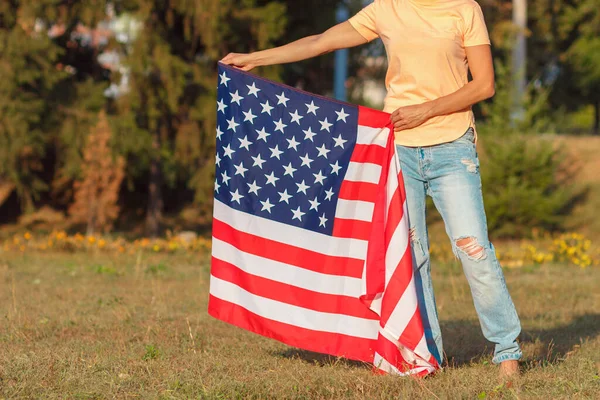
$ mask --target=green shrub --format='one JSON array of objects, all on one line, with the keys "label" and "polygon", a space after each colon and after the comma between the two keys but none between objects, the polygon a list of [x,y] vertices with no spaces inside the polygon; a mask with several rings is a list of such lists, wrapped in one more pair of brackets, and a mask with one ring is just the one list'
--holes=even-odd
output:
[{"label": "green shrub", "polygon": [[534,228],[549,231],[560,231],[565,229],[565,224],[574,206],[584,199],[587,189],[574,185],[574,177],[576,170],[560,148],[543,136],[532,135],[506,134],[495,136],[487,133],[480,142],[483,152],[481,173],[482,177],[484,198],[490,234],[496,237],[522,237],[530,235]]}]

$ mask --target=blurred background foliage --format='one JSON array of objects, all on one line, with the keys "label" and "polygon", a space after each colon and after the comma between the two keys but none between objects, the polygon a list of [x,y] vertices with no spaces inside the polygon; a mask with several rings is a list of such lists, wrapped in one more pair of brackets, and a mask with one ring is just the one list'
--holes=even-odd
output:
[{"label": "blurred background foliage", "polygon": [[[5,230],[21,228],[53,228],[106,232],[112,229],[136,235],[158,236],[166,230],[201,230],[210,226],[215,146],[216,62],[228,52],[247,52],[277,45],[320,32],[335,24],[338,0],[167,0],[91,0],[6,0],[0,4],[0,218]],[[592,136],[600,133],[600,13],[595,0],[530,0],[528,7],[528,42],[526,112],[519,121],[510,125],[512,101],[510,59],[516,31],[511,21],[512,2],[501,0],[480,0],[492,38],[497,77],[496,98],[477,107],[485,198],[492,231],[497,236],[515,237],[528,236],[533,228],[556,231],[573,228],[573,220],[589,226],[588,218],[574,218],[574,213],[596,209],[585,197],[596,189],[592,180],[579,180],[577,156],[586,152],[568,150],[577,139],[591,145]],[[379,41],[350,51],[348,91],[352,102],[380,108],[386,64],[384,49]],[[333,54],[293,64],[258,69],[255,73],[308,91],[331,96],[333,91]],[[347,1],[352,14],[366,3],[360,0]],[[555,133],[569,140],[554,141]]]}]

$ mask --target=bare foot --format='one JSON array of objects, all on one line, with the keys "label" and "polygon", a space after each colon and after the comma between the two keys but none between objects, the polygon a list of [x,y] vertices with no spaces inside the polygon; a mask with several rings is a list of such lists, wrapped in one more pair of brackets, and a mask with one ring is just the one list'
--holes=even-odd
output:
[{"label": "bare foot", "polygon": [[517,377],[519,374],[519,364],[517,360],[506,360],[508,361],[501,362],[500,365],[500,377],[502,378],[506,378]]}]

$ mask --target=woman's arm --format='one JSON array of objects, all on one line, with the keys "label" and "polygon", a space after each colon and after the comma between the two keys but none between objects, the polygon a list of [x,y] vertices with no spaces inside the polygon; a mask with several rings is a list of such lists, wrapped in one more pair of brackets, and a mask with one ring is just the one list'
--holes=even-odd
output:
[{"label": "woman's arm", "polygon": [[480,45],[465,48],[468,63],[473,79],[464,86],[452,94],[422,104],[398,108],[392,115],[391,119],[394,124],[395,131],[399,131],[416,127],[433,117],[449,114],[467,109],[474,104],[493,96],[495,92],[494,87],[494,71],[490,45]]},{"label": "woman's arm", "polygon": [[298,40],[283,46],[247,54],[231,53],[222,59],[221,62],[248,71],[258,66],[288,63],[307,59],[334,51],[339,49],[352,47],[367,43],[367,40],[347,21],[337,25],[318,35],[309,36]]}]

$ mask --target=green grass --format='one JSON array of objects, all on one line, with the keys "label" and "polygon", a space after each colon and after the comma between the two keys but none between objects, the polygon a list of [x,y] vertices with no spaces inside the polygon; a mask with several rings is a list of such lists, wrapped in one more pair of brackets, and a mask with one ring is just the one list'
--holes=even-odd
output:
[{"label": "green grass", "polygon": [[506,271],[507,281],[522,319],[523,329],[522,342],[525,355],[523,376],[509,385],[499,383],[496,367],[490,364],[492,347],[482,338],[465,279],[456,265],[434,266],[437,297],[450,365],[438,374],[423,380],[374,375],[369,366],[294,349],[214,320],[206,314],[209,270],[207,259],[192,255],[147,255],[140,257],[79,254],[33,254],[17,255],[0,253],[0,397],[9,399],[200,398],[214,399],[263,398],[332,399],[337,398],[376,399],[404,398],[441,399],[514,398],[525,399],[600,399],[600,316],[599,269],[580,270],[563,266],[550,266]]}]

